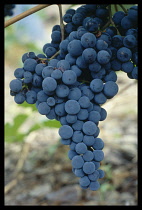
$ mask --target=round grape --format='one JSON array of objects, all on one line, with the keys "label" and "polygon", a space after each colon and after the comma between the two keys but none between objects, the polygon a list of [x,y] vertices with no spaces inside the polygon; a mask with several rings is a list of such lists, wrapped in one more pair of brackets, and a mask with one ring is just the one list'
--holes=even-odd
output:
[{"label": "round grape", "polygon": [[91,135],[95,134],[95,133],[97,129],[97,127],[95,123],[91,121],[88,121],[83,124],[83,128],[82,128],[84,133],[87,135]]},{"label": "round grape", "polygon": [[63,125],[63,126],[59,128],[59,136],[60,134],[61,138],[66,139],[68,139],[72,137],[73,133],[73,128],[72,130],[71,126],[67,125]]}]

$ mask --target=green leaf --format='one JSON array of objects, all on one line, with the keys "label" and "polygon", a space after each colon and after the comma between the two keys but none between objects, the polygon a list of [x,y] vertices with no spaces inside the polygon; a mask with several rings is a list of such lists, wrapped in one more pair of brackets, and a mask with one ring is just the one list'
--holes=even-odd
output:
[{"label": "green leaf", "polygon": [[17,115],[14,119],[14,120],[13,124],[7,123],[5,125],[5,141],[10,142],[20,141],[23,140],[23,139],[25,135],[26,134],[19,133],[18,130],[23,123],[24,123],[28,116],[29,115],[23,114],[19,114],[21,115]]},{"label": "green leaf", "polygon": [[60,122],[56,120],[50,120],[43,122],[43,125],[51,128],[60,128],[61,126]]},{"label": "green leaf", "polygon": [[14,123],[12,127],[14,130],[18,130],[18,129],[24,122],[28,117],[28,115],[24,114],[21,114],[17,115],[14,119]]},{"label": "green leaf", "polygon": [[37,109],[35,104],[28,104],[25,100],[25,102],[21,104],[17,104],[20,106],[21,108],[21,106],[25,108],[29,107],[34,111],[38,110]]},{"label": "green leaf", "polygon": [[60,128],[61,126],[60,122],[59,122],[55,120],[49,120],[47,121],[46,121],[34,124],[30,130],[28,131],[27,135],[33,131],[40,129],[44,127],[56,128]]},{"label": "green leaf", "polygon": [[28,133],[32,133],[31,132],[39,129],[44,126],[41,125],[43,124],[38,124],[38,123],[34,125],[33,125],[31,129],[30,129]]}]

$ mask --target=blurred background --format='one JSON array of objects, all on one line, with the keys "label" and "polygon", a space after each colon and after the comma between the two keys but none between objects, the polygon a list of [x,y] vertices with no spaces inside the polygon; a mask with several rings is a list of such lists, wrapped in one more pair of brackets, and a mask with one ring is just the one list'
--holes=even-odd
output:
[{"label": "blurred background", "polygon": [[[119,93],[112,99],[102,106],[107,110],[108,115],[106,120],[99,123],[100,133],[99,137],[103,140],[105,144],[104,150],[105,157],[101,164],[100,168],[104,170],[106,174],[104,178],[99,180],[101,186],[98,191],[82,190],[78,183],[79,179],[72,173],[71,161],[67,157],[69,147],[61,144],[58,132],[58,128],[60,127],[60,123],[54,120],[49,120],[38,113],[34,105],[28,105],[25,103],[21,105],[16,104],[13,98],[9,93],[9,83],[14,77],[14,70],[19,67],[22,67],[22,63],[21,58],[24,53],[31,51],[37,54],[42,53],[42,48],[44,44],[51,41],[51,32],[53,26],[60,23],[58,5],[52,5],[29,16],[6,28],[5,29],[5,82],[4,86],[5,94],[5,205],[13,206],[18,205],[22,206],[27,205],[43,206],[52,205],[126,205],[137,205],[137,82],[128,78],[124,72],[119,71],[117,83],[119,86]],[[27,4],[20,4],[15,7],[13,16],[17,15],[37,5]],[[81,5],[62,4],[63,15],[68,8],[73,8],[75,9]],[[6,17],[5,20],[7,20],[11,17]]]}]

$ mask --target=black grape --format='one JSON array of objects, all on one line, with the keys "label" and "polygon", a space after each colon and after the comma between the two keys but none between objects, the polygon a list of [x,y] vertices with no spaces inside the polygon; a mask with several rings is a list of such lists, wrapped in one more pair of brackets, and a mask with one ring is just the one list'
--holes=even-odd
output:
[{"label": "black grape", "polygon": [[[73,173],[79,178],[79,184],[81,188],[86,189],[88,188],[93,191],[99,190],[100,186],[98,179],[105,177],[105,173],[101,168],[100,163],[104,158],[103,150],[105,143],[99,136],[100,131],[99,122],[104,121],[107,117],[107,111],[101,106],[104,104],[118,93],[119,89],[117,82],[118,75],[116,71],[121,71],[127,74],[128,78],[133,79],[138,79],[138,28],[137,24],[138,6],[133,6],[128,9],[128,14],[121,11],[116,12],[112,17],[114,23],[113,26],[106,24],[109,20],[109,15],[108,4],[87,4],[81,6],[76,9],[68,9],[62,18],[64,22],[64,40],[62,40],[60,24],[53,26],[51,34],[51,42],[43,45],[42,49],[43,53],[38,53],[37,55],[33,52],[26,52],[21,57],[23,66],[15,69],[14,74],[15,78],[9,83],[10,91],[10,95],[14,97],[14,101],[18,104],[22,104],[25,101],[30,104],[34,104],[40,114],[49,119],[53,119],[57,120],[61,123],[61,127],[59,128],[60,142],[65,145],[68,145],[69,149],[68,156],[71,161],[72,169]],[[107,25],[105,29],[102,28]]]}]

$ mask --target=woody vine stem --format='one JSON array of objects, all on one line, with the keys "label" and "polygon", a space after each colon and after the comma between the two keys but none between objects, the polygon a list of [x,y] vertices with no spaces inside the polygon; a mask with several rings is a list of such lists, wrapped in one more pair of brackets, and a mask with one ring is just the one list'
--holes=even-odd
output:
[{"label": "woody vine stem", "polygon": [[5,21],[4,26],[5,28],[22,19],[40,10],[53,4],[41,4],[39,5],[38,5],[30,9],[29,9],[22,13],[14,17],[9,19],[10,20]]}]

